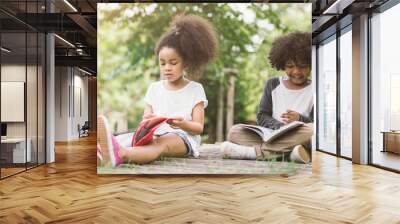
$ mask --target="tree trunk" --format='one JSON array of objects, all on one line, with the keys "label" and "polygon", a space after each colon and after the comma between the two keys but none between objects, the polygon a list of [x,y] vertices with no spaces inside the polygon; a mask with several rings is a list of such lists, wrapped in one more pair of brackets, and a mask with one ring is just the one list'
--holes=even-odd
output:
[{"label": "tree trunk", "polygon": [[218,98],[217,118],[216,124],[217,122],[216,131],[216,140],[217,142],[221,142],[224,140],[223,129],[224,118],[223,114],[224,110],[224,86],[223,82],[221,82],[219,87]]},{"label": "tree trunk", "polygon": [[226,129],[226,133],[228,133],[230,129],[233,125],[234,121],[234,91],[236,75],[236,72],[232,70],[228,70],[227,72],[228,76],[228,81],[227,100],[227,110]]}]

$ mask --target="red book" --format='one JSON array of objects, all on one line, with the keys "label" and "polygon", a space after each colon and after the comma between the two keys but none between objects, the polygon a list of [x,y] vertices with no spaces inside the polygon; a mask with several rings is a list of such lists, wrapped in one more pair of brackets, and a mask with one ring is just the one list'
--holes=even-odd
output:
[{"label": "red book", "polygon": [[167,122],[173,119],[162,117],[154,117],[149,119],[144,120],[140,123],[138,128],[133,137],[131,145],[134,146],[142,146],[147,144],[153,140],[153,134],[156,129],[164,122]]}]

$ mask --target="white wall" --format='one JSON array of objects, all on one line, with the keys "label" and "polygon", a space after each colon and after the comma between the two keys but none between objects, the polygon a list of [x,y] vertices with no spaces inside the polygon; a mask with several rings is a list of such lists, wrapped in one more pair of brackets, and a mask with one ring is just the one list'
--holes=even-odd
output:
[{"label": "white wall", "polygon": [[73,94],[76,94],[72,97],[74,98],[74,103],[72,125],[72,133],[71,131],[72,136],[77,137],[78,137],[79,133],[77,128],[78,124],[83,125],[85,121],[88,121],[88,78],[86,77],[80,76],[84,73],[82,73],[78,70],[74,70],[74,90]]},{"label": "white wall", "polygon": [[68,112],[69,105],[68,101],[69,101],[68,90],[70,82],[70,77],[68,71],[70,70],[66,67],[56,67],[55,70],[55,141],[68,141],[68,130],[69,126],[68,124],[69,110]]},{"label": "white wall", "polygon": [[[25,79],[26,69],[25,65],[10,64],[8,65],[2,65],[1,68],[1,81],[19,81],[23,82],[27,81]],[[7,122],[7,136],[10,137],[25,137],[25,122]],[[27,69],[28,73],[32,72],[32,70],[37,68],[31,67],[33,66],[28,66]],[[35,94],[29,92],[28,91],[27,96],[36,96],[36,91]],[[34,119],[30,117],[30,114],[28,114],[28,120],[30,121]],[[7,110],[7,108],[0,108],[3,110]],[[32,101],[27,99],[27,103]]]},{"label": "white wall", "polygon": [[56,67],[56,79],[55,108],[56,130],[55,141],[67,141],[79,138],[78,128],[78,124],[83,125],[88,119],[88,78],[83,76],[81,72],[75,68],[69,67]]},{"label": "white wall", "polygon": [[[31,66],[27,66],[19,64],[3,64],[1,67],[1,80],[13,82],[17,81],[26,83],[26,105],[21,108],[24,114],[26,109],[27,120],[23,122],[7,122],[7,137],[12,138],[23,138],[27,136],[31,143],[30,147],[32,152],[32,161],[36,163],[36,157],[39,158],[39,163],[44,163],[45,144],[44,139],[44,127],[45,123],[44,118],[44,88],[42,67]],[[6,111],[11,109],[2,107],[2,111],[12,112],[13,111]],[[7,96],[2,95],[2,98]],[[27,75],[27,82],[25,79]],[[37,157],[37,153],[40,155]]]}]

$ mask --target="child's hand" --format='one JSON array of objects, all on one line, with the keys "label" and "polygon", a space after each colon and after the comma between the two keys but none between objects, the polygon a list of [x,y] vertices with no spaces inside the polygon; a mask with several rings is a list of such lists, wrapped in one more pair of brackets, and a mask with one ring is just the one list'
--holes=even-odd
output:
[{"label": "child's hand", "polygon": [[170,127],[176,129],[181,129],[185,122],[186,121],[182,118],[184,117],[172,117],[174,118],[170,118],[172,119],[170,120],[166,123],[170,124]]},{"label": "child's hand", "polygon": [[151,113],[148,114],[144,114],[142,118],[143,118],[143,120],[149,119],[157,116]]},{"label": "child's hand", "polygon": [[282,114],[281,116],[282,120],[282,121],[284,124],[288,124],[294,121],[298,121],[300,118],[300,114],[298,112],[291,110],[287,110],[287,112]]}]

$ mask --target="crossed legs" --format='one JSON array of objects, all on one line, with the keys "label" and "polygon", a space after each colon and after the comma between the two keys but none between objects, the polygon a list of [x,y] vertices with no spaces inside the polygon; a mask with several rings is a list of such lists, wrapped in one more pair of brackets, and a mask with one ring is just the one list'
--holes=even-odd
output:
[{"label": "crossed legs", "polygon": [[144,164],[149,163],[153,161],[162,156],[167,157],[184,157],[187,153],[187,149],[185,144],[183,140],[177,135],[170,133],[155,139],[149,144],[144,146],[130,147],[124,148],[126,147],[121,147],[119,152],[121,159],[125,162],[131,163],[132,162],[136,164]]},{"label": "crossed legs", "polygon": [[150,144],[144,146],[132,147],[126,147],[119,145],[114,135],[113,136],[109,127],[107,119],[103,116],[99,116],[97,120],[97,129],[98,155],[100,151],[102,160],[102,164],[107,164],[111,163],[112,166],[117,166],[123,162],[130,162],[138,164],[145,164],[153,161],[162,156],[171,157],[182,157],[187,155],[187,148],[182,138],[176,134],[170,133],[154,139]]},{"label": "crossed legs", "polygon": [[276,155],[290,153],[290,159],[293,161],[298,161],[302,163],[307,163],[310,161],[311,149],[310,142],[313,131],[313,124],[305,124],[305,125],[289,132],[279,138],[268,144],[263,143],[261,139],[254,133],[237,125],[233,126],[228,133],[228,141],[223,143],[221,146],[221,151],[223,155],[229,158],[240,159],[257,159],[255,158],[263,159],[276,157]]}]

